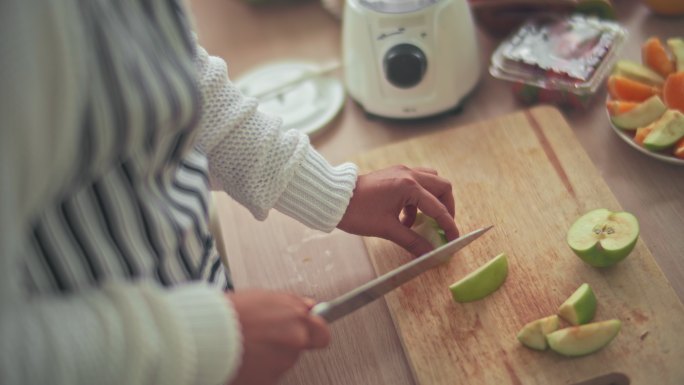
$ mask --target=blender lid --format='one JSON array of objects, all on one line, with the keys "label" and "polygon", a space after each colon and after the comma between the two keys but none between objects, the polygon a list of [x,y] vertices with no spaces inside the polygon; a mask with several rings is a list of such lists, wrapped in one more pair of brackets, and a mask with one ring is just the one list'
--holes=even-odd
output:
[{"label": "blender lid", "polygon": [[395,14],[415,12],[439,2],[441,0],[359,0],[359,3],[363,6],[374,11],[381,13],[391,13]]}]

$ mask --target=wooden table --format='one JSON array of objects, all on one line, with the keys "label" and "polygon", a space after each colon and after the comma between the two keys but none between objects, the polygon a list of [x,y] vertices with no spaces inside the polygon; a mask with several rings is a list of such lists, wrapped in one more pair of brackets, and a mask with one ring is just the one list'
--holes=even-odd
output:
[{"label": "wooden table", "polygon": [[[261,287],[291,291],[321,299],[329,299],[375,277],[361,238],[336,230],[329,234],[314,231],[277,212],[272,212],[267,222],[256,222],[247,211],[224,195],[219,197],[217,205],[230,265],[238,288]],[[565,111],[565,116],[583,146],[624,209],[633,212],[640,220],[643,238],[680,298],[684,300],[684,168],[663,163],[635,151],[614,134],[608,126],[602,101],[606,97],[603,89],[586,111]],[[300,2],[264,7],[252,7],[239,0],[194,0],[191,4],[200,41],[210,53],[224,58],[228,63],[230,77],[235,78],[257,65],[276,60],[295,58],[323,62],[340,56],[340,23],[316,2]],[[378,301],[332,325],[333,343],[327,350],[305,354],[298,366],[283,379],[282,384],[413,384],[408,365],[384,301]],[[508,86],[485,73],[476,91],[461,114],[418,124],[399,124],[367,119],[358,106],[348,101],[339,117],[323,132],[312,138],[313,145],[333,163],[345,162],[361,152],[400,140],[513,112],[523,107],[514,100]],[[666,37],[682,34],[682,19],[655,18],[639,1],[616,0],[618,19],[629,31],[630,37],[621,57],[639,60],[641,42],[651,35]],[[499,40],[479,32],[483,63],[487,63]]]}]

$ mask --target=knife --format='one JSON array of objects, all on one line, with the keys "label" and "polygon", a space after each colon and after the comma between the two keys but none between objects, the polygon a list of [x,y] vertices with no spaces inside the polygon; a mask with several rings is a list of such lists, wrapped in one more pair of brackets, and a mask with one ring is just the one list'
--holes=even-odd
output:
[{"label": "knife", "polygon": [[311,310],[312,314],[320,316],[330,323],[349,314],[382,296],[426,271],[447,261],[458,251],[479,237],[494,226],[489,226],[474,231],[445,244],[385,274],[330,301],[318,303]]}]

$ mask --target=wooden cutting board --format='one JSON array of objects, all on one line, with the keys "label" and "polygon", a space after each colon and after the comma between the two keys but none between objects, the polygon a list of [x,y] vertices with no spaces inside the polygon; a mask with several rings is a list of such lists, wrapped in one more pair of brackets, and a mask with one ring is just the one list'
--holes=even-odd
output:
[{"label": "wooden cutting board", "polygon": [[[613,210],[622,209],[559,112],[551,107],[539,107],[488,121],[456,128],[381,148],[360,156],[357,160],[362,169],[371,170],[399,163],[408,165],[433,167],[452,182],[457,205],[455,215],[462,234],[492,223],[495,228],[459,253],[448,263],[424,274],[387,295],[386,299],[417,383],[421,385],[488,384],[572,384],[612,373],[624,374],[634,384],[684,384],[684,308],[641,239],[627,260],[612,268],[598,269],[588,266],[573,254],[565,242],[566,231],[577,217],[591,209],[603,207]],[[540,352],[524,348],[516,339],[517,332],[527,322],[556,313],[558,306],[584,281],[591,285],[598,299],[596,321],[617,318],[623,322],[622,330],[609,346],[594,354],[578,358],[565,358],[550,351]],[[473,303],[459,304],[452,301],[448,286],[501,252],[509,255],[509,276],[503,286],[491,296]],[[394,244],[381,239],[366,238],[365,243],[376,272],[382,274],[410,260],[410,256]],[[625,378],[619,375],[610,383],[626,384]]]}]

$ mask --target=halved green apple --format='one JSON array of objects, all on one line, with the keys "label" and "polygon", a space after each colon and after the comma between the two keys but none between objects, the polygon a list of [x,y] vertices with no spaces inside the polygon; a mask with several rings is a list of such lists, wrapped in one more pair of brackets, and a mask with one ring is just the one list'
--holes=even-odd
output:
[{"label": "halved green apple", "polygon": [[567,242],[571,249],[585,262],[596,267],[605,267],[613,265],[624,259],[635,247],[639,233],[639,225],[635,216],[627,212],[613,212],[603,208],[593,210],[585,214],[576,220],[570,228],[567,234]]},{"label": "halved green apple", "polygon": [[604,347],[613,340],[620,330],[621,326],[621,321],[615,319],[566,328],[550,333],[546,337],[549,346],[553,351],[566,356],[581,356],[595,352]]},{"label": "halved green apple", "polygon": [[559,319],[557,315],[554,315],[536,320],[528,323],[523,327],[517,335],[517,339],[524,345],[530,348],[538,350],[545,350],[548,346],[546,338],[546,335],[557,330],[559,326]]},{"label": "halved green apple", "polygon": [[455,283],[449,286],[453,299],[458,302],[469,302],[481,299],[496,291],[504,282],[508,273],[508,263],[506,253],[501,253],[488,262]]},{"label": "halved green apple", "polygon": [[434,248],[444,245],[447,241],[445,233],[443,229],[441,229],[436,220],[418,211],[415,221],[411,228],[422,237],[428,241]]},{"label": "halved green apple", "polygon": [[597,303],[596,298],[590,286],[586,283],[584,283],[559,307],[558,314],[572,325],[579,325],[587,323],[593,319],[596,309]]}]

